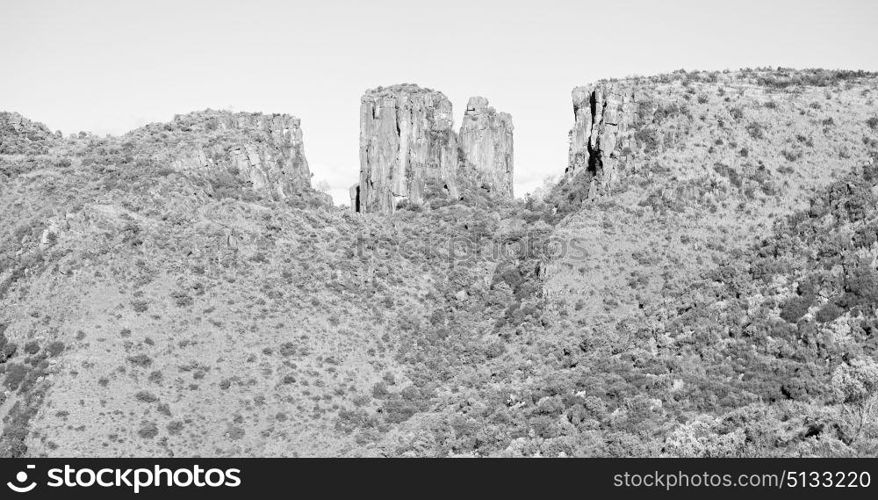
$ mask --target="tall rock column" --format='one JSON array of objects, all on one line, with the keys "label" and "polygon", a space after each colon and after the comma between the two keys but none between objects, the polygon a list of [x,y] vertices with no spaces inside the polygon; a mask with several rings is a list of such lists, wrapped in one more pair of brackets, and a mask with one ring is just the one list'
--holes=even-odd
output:
[{"label": "tall rock column", "polygon": [[460,131],[459,138],[462,152],[466,163],[474,168],[481,187],[508,199],[513,198],[513,127],[511,115],[496,111],[484,97],[473,97],[469,99]]},{"label": "tall rock column", "polygon": [[360,121],[360,183],[351,188],[352,209],[363,212],[392,213],[401,202],[419,205],[423,204],[428,184],[435,185],[456,197],[456,171],[459,164],[457,138],[453,130],[452,105],[445,95],[440,92],[407,84],[368,90],[361,100]]},{"label": "tall rock column", "polygon": [[634,147],[633,132],[637,105],[633,88],[621,82],[603,82],[591,86],[577,87],[573,90],[572,95],[575,123],[569,135],[570,141],[567,175],[573,175],[585,167],[594,174],[603,176],[603,182],[611,182],[618,177],[617,169],[619,158]]}]

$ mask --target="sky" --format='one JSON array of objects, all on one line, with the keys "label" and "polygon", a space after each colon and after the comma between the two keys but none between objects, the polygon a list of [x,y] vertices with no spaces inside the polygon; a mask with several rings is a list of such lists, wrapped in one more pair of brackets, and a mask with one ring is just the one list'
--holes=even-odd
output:
[{"label": "sky", "polygon": [[414,83],[444,92],[453,103],[457,128],[469,96],[483,95],[498,109],[512,114],[515,128],[515,189],[517,197],[538,187],[546,177],[561,175],[567,163],[567,134],[572,122],[571,88],[603,78],[663,73],[679,69],[719,70],[763,66],[878,70],[878,0],[665,0],[538,0],[445,0],[438,2],[383,0],[314,0],[310,1],[226,0],[194,1],[0,0],[0,110],[15,111],[67,134],[85,130],[101,134],[119,134],[151,122],[169,121],[176,114],[208,108],[291,114],[300,117],[314,184],[327,183],[336,202],[348,202],[347,188],[357,181],[359,169],[359,99],[366,89],[398,83]]}]

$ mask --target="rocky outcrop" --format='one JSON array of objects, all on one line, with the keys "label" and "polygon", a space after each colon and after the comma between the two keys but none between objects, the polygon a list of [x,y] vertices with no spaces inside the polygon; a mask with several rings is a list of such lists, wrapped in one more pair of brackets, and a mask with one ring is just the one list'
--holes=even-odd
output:
[{"label": "rocky outcrop", "polygon": [[0,112],[0,154],[46,154],[53,143],[61,138],[61,133],[54,133],[42,123],[36,122],[24,117],[20,113],[10,112]]},{"label": "rocky outcrop", "polygon": [[404,205],[424,206],[428,200],[439,198],[458,200],[469,197],[463,190],[478,190],[480,195],[487,193],[497,198],[512,199],[513,153],[511,116],[489,107],[486,99],[477,97],[470,100],[459,137],[453,130],[452,105],[445,95],[440,92],[407,84],[368,90],[361,100],[360,131],[360,182],[350,188],[351,208],[356,212],[390,213]]},{"label": "rocky outcrop", "polygon": [[513,198],[513,130],[512,117],[507,113],[497,112],[484,97],[471,97],[468,102],[459,135],[462,156],[467,165],[473,167],[481,187],[508,199]]},{"label": "rocky outcrop", "polygon": [[634,82],[628,81],[598,82],[592,85],[573,88],[572,94],[574,124],[569,133],[569,151],[568,164],[563,177],[546,196],[546,201],[555,207],[555,214],[565,214],[579,209],[585,201],[614,186],[629,163],[629,157],[637,152],[635,134],[641,114],[645,110],[639,90],[635,93]]},{"label": "rocky outcrop", "polygon": [[311,188],[311,175],[304,151],[300,120],[293,116],[282,114],[241,113],[209,110],[177,116],[168,124],[147,126],[147,130],[158,126],[160,132],[171,136],[176,143],[167,160],[174,169],[184,171],[225,172],[249,183],[254,190],[266,193],[277,199],[284,199]]},{"label": "rocky outcrop", "polygon": [[452,129],[453,120],[451,103],[443,93],[413,85],[404,84],[370,90],[361,98],[360,123],[360,185],[351,189],[355,199],[351,204],[364,212],[390,213],[403,203],[418,205],[423,204],[428,183],[436,185],[453,196],[456,192],[455,173],[458,166],[458,148],[456,135]]},{"label": "rocky outcrop", "polygon": [[620,158],[630,153],[635,147],[633,138],[637,104],[634,88],[628,82],[602,82],[594,85],[574,88],[572,95],[575,123],[569,135],[570,142],[568,166],[566,172],[568,178],[586,169],[596,176],[601,176],[604,182],[611,182],[618,177],[618,165]]}]

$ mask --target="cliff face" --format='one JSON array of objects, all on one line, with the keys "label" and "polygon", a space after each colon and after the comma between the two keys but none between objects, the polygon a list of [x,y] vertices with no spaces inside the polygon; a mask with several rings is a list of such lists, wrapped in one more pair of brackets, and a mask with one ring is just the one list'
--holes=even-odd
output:
[{"label": "cliff face", "polygon": [[400,203],[422,204],[427,181],[435,181],[452,196],[456,195],[455,174],[458,164],[457,136],[452,129],[453,122],[451,102],[440,92],[405,84],[370,90],[361,98],[360,159],[361,168],[359,185],[352,188],[352,208],[365,212],[391,213]]},{"label": "cliff face", "polygon": [[459,137],[463,159],[467,165],[474,167],[479,182],[483,188],[510,200],[513,196],[513,130],[512,117],[507,113],[497,112],[484,97],[471,97],[468,103],[461,127]]},{"label": "cliff face", "polygon": [[302,133],[299,118],[283,114],[237,113],[211,110],[176,116],[172,122],[158,126],[163,132],[173,134],[178,143],[168,159],[173,168],[179,170],[214,170],[227,172],[242,180],[248,181],[254,190],[270,193],[274,198],[283,199],[311,187],[309,166],[304,153]]},{"label": "cliff face", "polygon": [[463,184],[505,199],[512,199],[513,153],[511,116],[489,107],[486,99],[479,97],[470,99],[459,136],[453,130],[452,104],[443,93],[408,84],[369,90],[361,99],[360,134],[360,181],[350,189],[351,208],[356,212],[390,213],[404,205],[422,206],[429,198],[442,197],[452,200],[462,199]]},{"label": "cliff face", "polygon": [[606,182],[611,182],[616,179],[619,173],[617,169],[620,158],[631,153],[636,148],[633,138],[635,118],[638,104],[633,86],[626,82],[604,82],[593,85],[575,88],[572,93],[575,122],[570,134],[569,160],[567,174],[574,174],[585,168],[596,174],[602,174]]}]

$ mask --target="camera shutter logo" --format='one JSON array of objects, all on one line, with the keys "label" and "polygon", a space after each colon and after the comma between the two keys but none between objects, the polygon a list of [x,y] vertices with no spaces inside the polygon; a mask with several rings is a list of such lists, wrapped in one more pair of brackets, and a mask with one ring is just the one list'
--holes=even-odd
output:
[{"label": "camera shutter logo", "polygon": [[[13,491],[19,493],[26,493],[31,491],[37,486],[37,482],[32,482],[25,486],[20,486],[15,483],[10,481],[11,482],[7,482],[7,486]],[[20,471],[16,474],[15,479],[17,483],[23,485],[28,479],[28,473],[25,471]],[[35,469],[35,465],[30,464],[25,467],[30,470]]]}]

